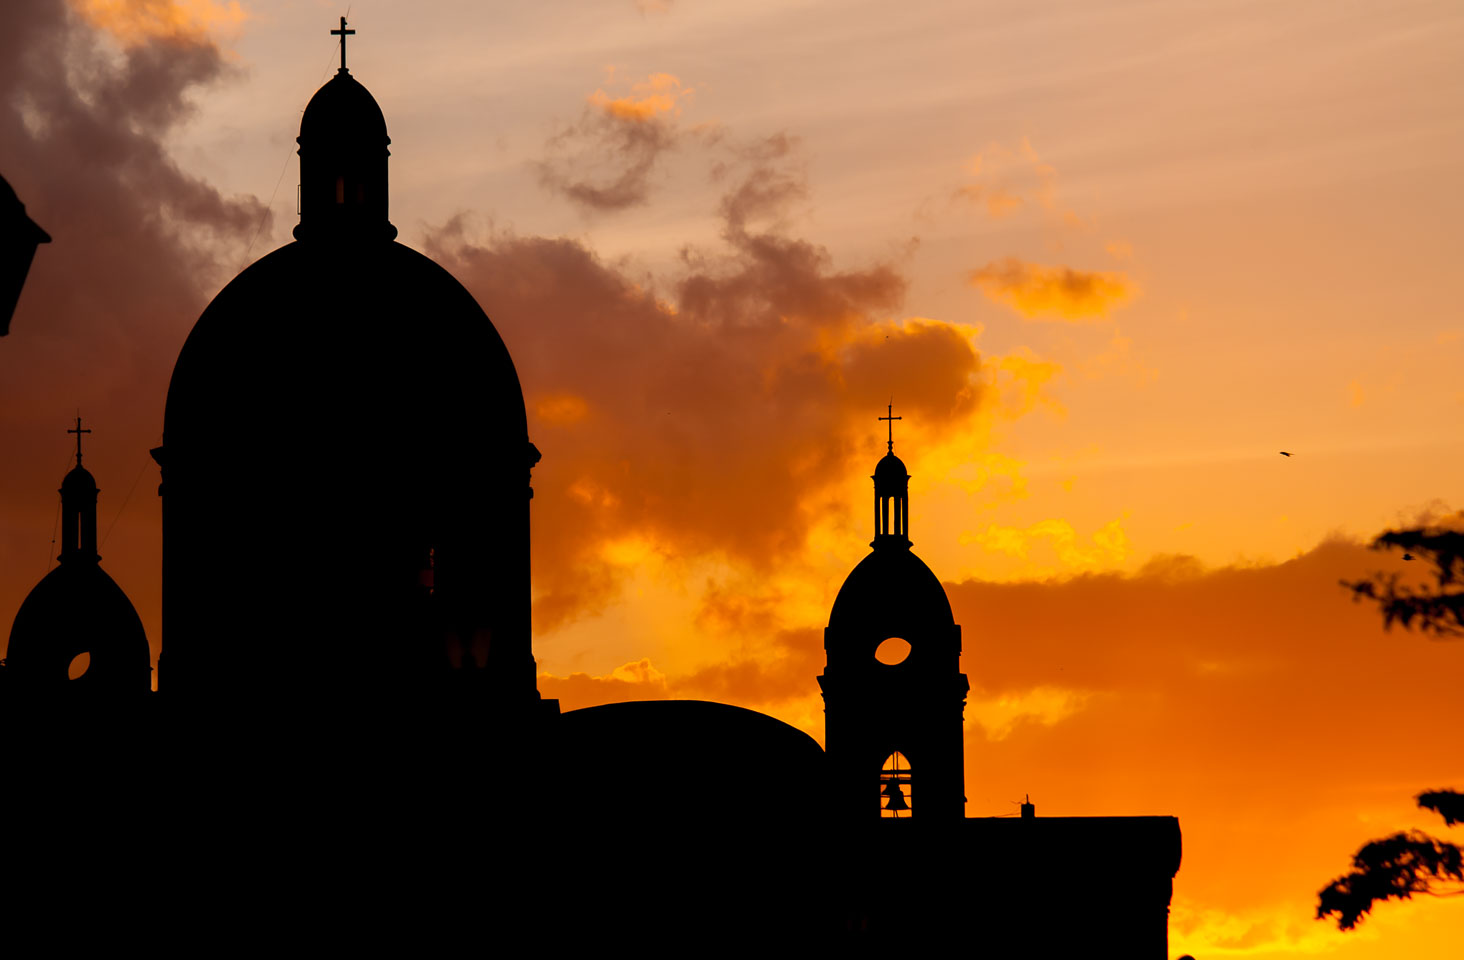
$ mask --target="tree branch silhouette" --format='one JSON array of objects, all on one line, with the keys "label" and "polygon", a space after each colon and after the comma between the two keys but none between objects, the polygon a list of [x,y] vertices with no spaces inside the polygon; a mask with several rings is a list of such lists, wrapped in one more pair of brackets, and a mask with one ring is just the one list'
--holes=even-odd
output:
[{"label": "tree branch silhouette", "polygon": [[1373,550],[1402,549],[1406,559],[1422,559],[1432,567],[1434,585],[1415,588],[1401,583],[1398,573],[1375,573],[1368,579],[1340,582],[1352,592],[1355,600],[1367,599],[1379,603],[1386,629],[1398,622],[1406,629],[1416,629],[1437,639],[1464,637],[1464,531],[1442,528],[1424,527],[1386,532],[1372,542]]},{"label": "tree branch silhouette", "polygon": [[[1377,903],[1391,899],[1407,900],[1418,894],[1443,896],[1464,894],[1464,852],[1459,845],[1433,837],[1419,830],[1409,830],[1366,843],[1352,858],[1352,870],[1320,889],[1316,920],[1335,916],[1340,930],[1352,930]],[[1417,587],[1401,583],[1399,573],[1376,573],[1367,579],[1341,582],[1358,602],[1364,599],[1378,603],[1386,630],[1396,623],[1437,639],[1464,637],[1464,531],[1448,527],[1426,526],[1383,533],[1371,543],[1374,550],[1402,549],[1404,560],[1423,560],[1430,568],[1430,583]],[[1464,795],[1450,789],[1420,792],[1416,798],[1419,807],[1439,814],[1447,826],[1464,823]]]},{"label": "tree branch silhouette", "polygon": [[1431,810],[1443,817],[1446,825],[1451,826],[1464,822],[1464,795],[1450,789],[1420,793],[1416,798],[1421,808]]},{"label": "tree branch silhouette", "polygon": [[[1464,852],[1458,845],[1432,837],[1418,830],[1409,830],[1367,843],[1354,855],[1350,872],[1334,880],[1320,891],[1316,918],[1320,920],[1336,914],[1339,929],[1352,930],[1375,904],[1390,899],[1406,900],[1417,894],[1444,896],[1464,894]],[[1452,790],[1419,794],[1420,807],[1438,809],[1431,805],[1433,798],[1447,796],[1455,814],[1463,812],[1464,798]],[[1456,823],[1451,814],[1444,814],[1446,823]],[[1460,884],[1460,889],[1448,889],[1453,884]]]}]

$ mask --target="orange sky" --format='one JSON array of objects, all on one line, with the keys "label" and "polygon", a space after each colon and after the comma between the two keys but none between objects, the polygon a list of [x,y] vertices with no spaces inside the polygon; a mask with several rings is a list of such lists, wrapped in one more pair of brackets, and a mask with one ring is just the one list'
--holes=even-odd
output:
[{"label": "orange sky", "polygon": [[[997,815],[1030,792],[1040,814],[1175,814],[1186,836],[1171,928],[1174,955],[1387,957],[1439,951],[1464,936],[1464,906],[1447,900],[1386,906],[1349,936],[1312,921],[1316,893],[1364,840],[1428,820],[1410,806],[1418,790],[1464,783],[1456,749],[1464,647],[1381,630],[1374,611],[1352,604],[1336,582],[1390,562],[1360,545],[1380,529],[1461,504],[1464,327],[1449,280],[1460,255],[1464,16],[1453,4],[1016,3],[791,3],[624,1],[499,9],[470,3],[352,5],[351,69],[381,101],[392,133],[392,218],[405,242],[439,259],[476,294],[514,352],[543,461],[534,475],[536,639],[543,692],[570,707],[647,695],[705,697],[763,709],[821,737],[821,629],[841,580],[868,548],[871,467],[883,450],[879,413],[893,395],[917,551],[945,581],[966,641],[968,814]],[[87,463],[100,483],[104,564],[132,597],[158,648],[159,508],[149,448],[159,441],[163,395],[179,345],[205,303],[236,270],[289,238],[299,109],[335,66],[334,7],[253,2],[33,2],[0,11],[0,169],[55,242],[40,251],[0,358],[0,620],[45,572],[74,410],[89,420]]]}]

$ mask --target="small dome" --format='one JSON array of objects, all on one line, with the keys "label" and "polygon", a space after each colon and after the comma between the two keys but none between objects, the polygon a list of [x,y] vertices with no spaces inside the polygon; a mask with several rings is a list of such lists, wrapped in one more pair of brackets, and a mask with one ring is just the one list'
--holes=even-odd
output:
[{"label": "small dome", "polygon": [[910,637],[919,631],[948,629],[954,625],[953,612],[941,582],[925,563],[909,549],[876,549],[855,567],[841,588],[832,607],[829,624],[830,630],[858,636],[870,635]]},{"label": "small dome", "polygon": [[7,685],[18,691],[66,687],[71,661],[82,652],[90,655],[90,666],[74,683],[77,690],[139,694],[150,691],[150,650],[141,620],[129,599],[112,578],[95,563],[63,563],[52,570],[31,591],[15,616],[6,656]]},{"label": "small dome", "polygon": [[345,69],[341,69],[332,79],[319,89],[309,102],[303,114],[298,141],[302,146],[332,143],[390,142],[383,112],[370,92]]},{"label": "small dome", "polygon": [[95,494],[98,490],[94,476],[79,464],[70,471],[63,480],[61,491],[63,495],[74,492]]},{"label": "small dome", "polygon": [[908,470],[903,462],[891,452],[886,455],[878,462],[874,475],[875,482],[890,481],[903,482],[909,478]]}]

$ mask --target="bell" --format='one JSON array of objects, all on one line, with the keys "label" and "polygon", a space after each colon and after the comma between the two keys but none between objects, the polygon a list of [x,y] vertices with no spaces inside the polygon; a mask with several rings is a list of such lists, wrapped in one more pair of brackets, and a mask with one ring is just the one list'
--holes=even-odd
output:
[{"label": "bell", "polygon": [[887,798],[883,809],[893,811],[903,811],[910,809],[906,802],[903,791],[899,782],[895,780],[889,780],[880,792]]}]

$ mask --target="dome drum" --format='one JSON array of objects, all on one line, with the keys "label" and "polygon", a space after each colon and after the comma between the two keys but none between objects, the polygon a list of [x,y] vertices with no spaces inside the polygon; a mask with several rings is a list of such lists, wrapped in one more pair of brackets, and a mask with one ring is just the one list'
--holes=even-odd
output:
[{"label": "dome drum", "polygon": [[[953,624],[914,631],[892,625],[875,623],[857,632],[830,627],[825,629],[825,645],[829,660],[828,672],[874,672],[894,683],[900,683],[900,678],[931,671],[958,669],[961,650],[961,627]],[[894,636],[909,642],[910,651],[901,662],[892,664],[879,661],[876,654],[881,645]]]}]

